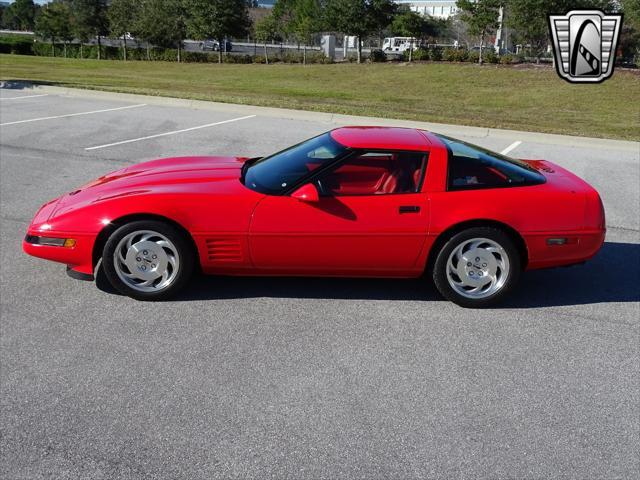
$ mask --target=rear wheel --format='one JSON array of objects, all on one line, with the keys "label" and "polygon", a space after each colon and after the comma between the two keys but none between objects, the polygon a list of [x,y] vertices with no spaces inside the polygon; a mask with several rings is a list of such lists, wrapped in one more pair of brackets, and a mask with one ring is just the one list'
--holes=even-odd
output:
[{"label": "rear wheel", "polygon": [[465,230],[455,235],[445,243],[438,254],[434,267],[433,276],[436,287],[444,297],[463,307],[480,308],[492,305],[503,299],[517,282],[521,269],[520,255],[513,241],[504,231],[490,227],[478,227]]},{"label": "rear wheel", "polygon": [[103,251],[103,264],[105,275],[114,288],[126,295],[141,300],[165,300],[181,290],[192,275],[194,264],[194,255],[191,245],[182,233],[171,225],[158,221],[134,221],[119,228],[108,238]]}]

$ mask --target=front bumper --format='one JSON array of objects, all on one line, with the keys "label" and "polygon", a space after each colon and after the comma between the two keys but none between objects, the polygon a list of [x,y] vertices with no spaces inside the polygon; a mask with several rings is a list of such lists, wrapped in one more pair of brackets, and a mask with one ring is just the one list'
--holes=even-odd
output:
[{"label": "front bumper", "polygon": [[[30,230],[22,243],[23,251],[32,256],[66,264],[69,268],[78,273],[89,275],[93,275],[93,248],[95,241],[95,236],[91,235],[72,233],[55,232],[51,231],[44,232],[35,230]],[[72,247],[68,247],[40,244],[41,238],[52,239],[74,239],[76,244]]]}]

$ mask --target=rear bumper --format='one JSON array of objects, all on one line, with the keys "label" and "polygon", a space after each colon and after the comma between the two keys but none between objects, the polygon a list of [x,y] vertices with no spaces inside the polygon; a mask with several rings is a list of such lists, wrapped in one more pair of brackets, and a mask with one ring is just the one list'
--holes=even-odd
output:
[{"label": "rear bumper", "polygon": [[95,236],[91,235],[67,234],[60,232],[46,232],[46,237],[63,239],[72,238],[76,240],[75,246],[71,248],[60,246],[43,245],[34,243],[34,237],[43,236],[43,232],[37,231],[29,231],[22,243],[23,251],[32,256],[65,264],[75,272],[87,275],[93,275],[93,247],[95,240]]},{"label": "rear bumper", "polygon": [[[587,231],[557,232],[547,232],[524,235],[524,239],[528,250],[528,270],[571,265],[583,262],[593,257],[603,245],[606,233],[605,229]],[[552,245],[548,244],[549,239],[559,239],[557,238],[567,239],[566,243],[562,245]]]}]

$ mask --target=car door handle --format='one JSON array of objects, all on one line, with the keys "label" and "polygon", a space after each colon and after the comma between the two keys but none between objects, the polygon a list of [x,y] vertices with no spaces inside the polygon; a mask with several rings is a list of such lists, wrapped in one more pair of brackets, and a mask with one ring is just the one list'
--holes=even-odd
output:
[{"label": "car door handle", "polygon": [[418,206],[400,206],[399,208],[399,212],[400,214],[411,213],[419,213],[420,211],[420,207]]}]

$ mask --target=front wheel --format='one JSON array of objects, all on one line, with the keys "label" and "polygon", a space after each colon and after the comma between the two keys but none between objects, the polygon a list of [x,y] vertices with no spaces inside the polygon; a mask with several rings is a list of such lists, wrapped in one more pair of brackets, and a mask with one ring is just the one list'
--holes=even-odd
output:
[{"label": "front wheel", "polygon": [[492,305],[503,299],[517,282],[521,269],[521,262],[519,252],[511,239],[504,231],[489,227],[479,227],[465,230],[455,235],[444,244],[437,256],[433,272],[434,283],[441,294],[446,298],[461,306],[471,308],[480,308]]},{"label": "front wheel", "polygon": [[119,228],[108,238],[103,251],[103,265],[105,275],[114,288],[126,295],[139,300],[165,300],[179,291],[187,282],[192,274],[194,266],[194,254],[190,243],[181,232],[171,225],[158,221],[134,221]]}]

